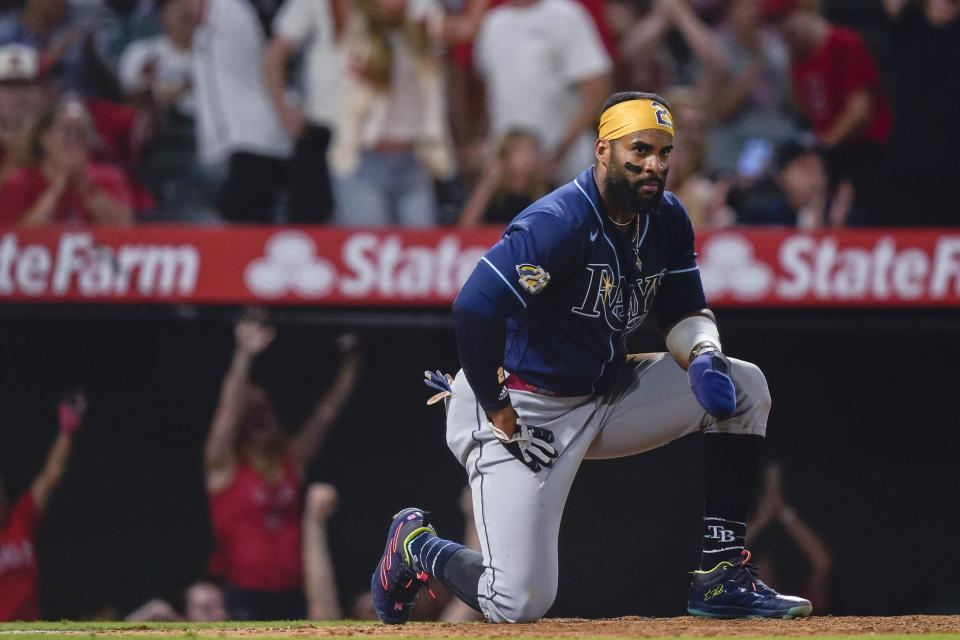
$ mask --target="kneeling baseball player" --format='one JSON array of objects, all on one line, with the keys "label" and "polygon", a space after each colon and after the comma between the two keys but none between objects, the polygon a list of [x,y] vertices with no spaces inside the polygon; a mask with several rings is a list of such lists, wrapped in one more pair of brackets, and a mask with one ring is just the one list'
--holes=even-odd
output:
[{"label": "kneeling baseball player", "polygon": [[[371,581],[377,613],[384,623],[404,624],[427,576],[432,576],[492,622],[530,622],[543,617],[555,599],[558,583],[558,533],[567,495],[582,460],[624,457],[648,451],[695,431],[703,433],[707,477],[701,561],[689,588],[688,612],[700,616],[789,618],[811,614],[810,601],[780,594],[761,581],[744,545],[748,510],[754,495],[770,403],[766,380],[756,365],[724,356],[713,314],[707,307],[695,258],[693,229],[686,211],[674,194],[664,191],[675,130],[668,103],[654,93],[622,92],[609,97],[602,110],[594,166],[521,212],[478,264],[454,302],[453,314],[462,369],[451,383],[435,374],[430,382],[449,397],[446,438],[450,448],[468,472],[482,554],[438,536],[419,508],[404,509],[393,518],[383,555]],[[628,356],[624,341],[650,313],[664,328],[669,355]]]}]

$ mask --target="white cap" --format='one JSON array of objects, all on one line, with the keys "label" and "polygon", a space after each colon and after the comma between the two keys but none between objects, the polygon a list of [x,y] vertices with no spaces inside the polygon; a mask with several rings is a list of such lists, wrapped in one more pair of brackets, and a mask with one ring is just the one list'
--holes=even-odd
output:
[{"label": "white cap", "polygon": [[0,45],[0,82],[21,81],[28,81],[36,79],[39,74],[39,57],[36,49],[27,45],[15,43]]}]

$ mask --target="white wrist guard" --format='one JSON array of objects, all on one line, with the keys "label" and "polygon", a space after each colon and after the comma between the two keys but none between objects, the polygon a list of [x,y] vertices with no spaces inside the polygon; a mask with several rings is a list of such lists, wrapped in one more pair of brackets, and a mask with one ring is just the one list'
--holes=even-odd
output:
[{"label": "white wrist guard", "polygon": [[666,346],[673,357],[685,370],[689,364],[692,350],[703,343],[707,343],[714,346],[716,350],[721,351],[718,327],[714,321],[702,315],[694,315],[679,321],[668,333],[666,337]]}]

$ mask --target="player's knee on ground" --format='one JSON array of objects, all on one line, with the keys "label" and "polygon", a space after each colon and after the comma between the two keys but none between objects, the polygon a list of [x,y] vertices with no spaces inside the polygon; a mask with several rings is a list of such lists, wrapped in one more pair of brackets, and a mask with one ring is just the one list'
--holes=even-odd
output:
[{"label": "player's knee on ground", "polygon": [[760,368],[752,363],[731,358],[731,375],[736,389],[737,405],[734,417],[709,426],[706,431],[711,432],[740,433],[765,436],[767,419],[771,406],[771,397],[766,379]]},{"label": "player's knee on ground", "polygon": [[534,622],[545,616],[556,596],[557,584],[537,586],[517,589],[512,595],[505,595],[495,590],[487,597],[481,597],[479,601],[482,610],[488,621],[498,623],[521,623]]}]

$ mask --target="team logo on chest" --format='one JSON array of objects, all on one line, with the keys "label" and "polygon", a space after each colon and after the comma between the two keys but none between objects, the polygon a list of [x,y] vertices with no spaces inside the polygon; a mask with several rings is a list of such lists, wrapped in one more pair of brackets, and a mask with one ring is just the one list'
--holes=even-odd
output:
[{"label": "team logo on chest", "polygon": [[538,294],[549,282],[550,278],[550,274],[541,267],[536,265],[528,264],[516,265],[516,270],[519,276],[519,283],[532,294]]},{"label": "team logo on chest", "polygon": [[573,313],[592,318],[603,316],[610,330],[628,333],[639,327],[648,314],[654,298],[666,272],[666,268],[656,274],[638,278],[631,283],[625,276],[617,277],[612,267],[608,264],[587,264],[586,269],[589,277],[582,305],[570,309]]}]

